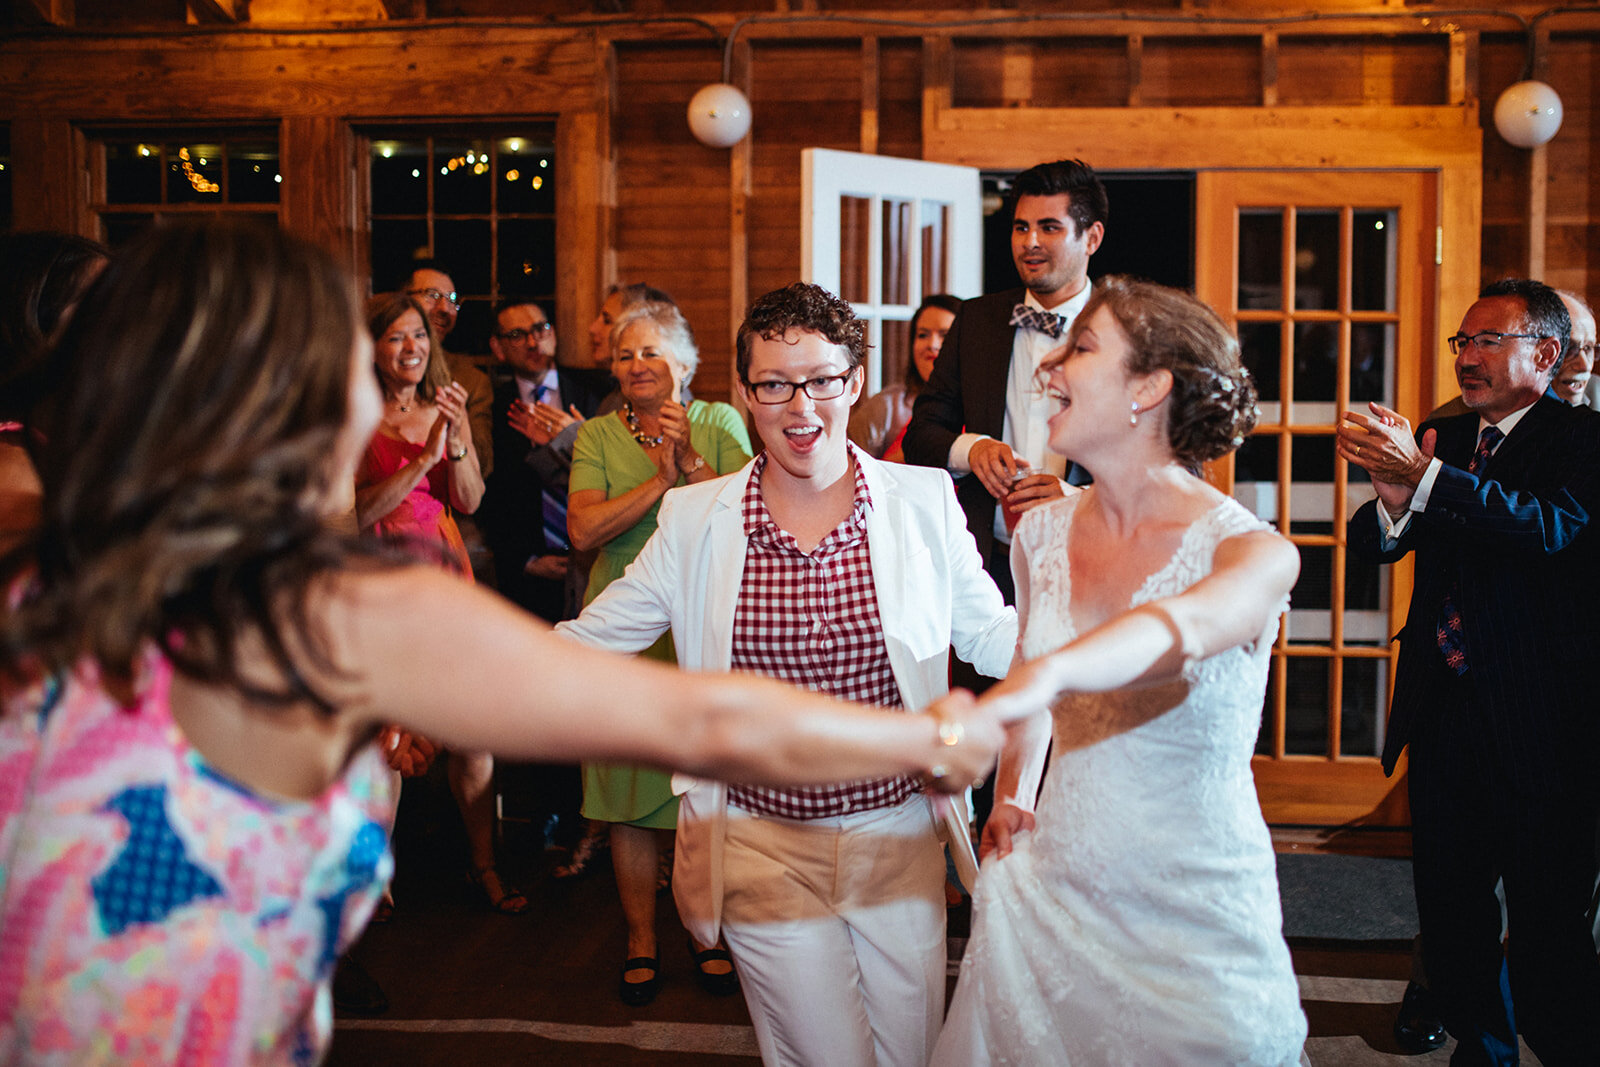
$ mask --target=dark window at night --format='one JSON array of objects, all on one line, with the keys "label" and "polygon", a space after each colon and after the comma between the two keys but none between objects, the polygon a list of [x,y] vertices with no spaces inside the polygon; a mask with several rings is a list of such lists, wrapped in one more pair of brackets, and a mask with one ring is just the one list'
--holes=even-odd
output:
[{"label": "dark window at night", "polygon": [[451,336],[451,350],[472,354],[487,353],[492,308],[498,300],[514,295],[537,300],[550,318],[555,318],[555,159],[551,124],[530,123],[512,129],[501,127],[462,132],[459,126],[433,134],[415,129],[369,131],[370,268],[375,292],[397,287],[408,278],[414,260],[432,258],[449,271],[462,300],[458,323]]},{"label": "dark window at night", "polygon": [[96,180],[92,206],[101,220],[101,237],[114,248],[157,219],[188,214],[260,216],[268,221],[276,221],[282,182],[277,134],[274,129],[204,130],[167,130],[159,131],[115,131],[90,136],[91,159],[99,164],[90,169]]}]

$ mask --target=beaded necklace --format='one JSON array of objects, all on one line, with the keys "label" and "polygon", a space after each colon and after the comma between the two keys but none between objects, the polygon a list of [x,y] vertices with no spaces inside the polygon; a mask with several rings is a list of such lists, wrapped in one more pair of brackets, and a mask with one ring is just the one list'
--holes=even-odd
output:
[{"label": "beaded necklace", "polygon": [[623,405],[623,413],[625,422],[635,441],[647,448],[659,446],[664,442],[664,435],[650,435],[643,432],[638,419],[630,402],[625,401]]}]

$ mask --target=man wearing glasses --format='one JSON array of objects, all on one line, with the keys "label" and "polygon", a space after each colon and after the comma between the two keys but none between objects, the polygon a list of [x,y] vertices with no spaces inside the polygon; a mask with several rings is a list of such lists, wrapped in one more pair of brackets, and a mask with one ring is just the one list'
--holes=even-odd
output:
[{"label": "man wearing glasses", "polygon": [[1595,359],[1596,343],[1596,322],[1592,311],[1579,294],[1560,289],[1558,293],[1567,309],[1571,322],[1570,342],[1552,386],[1558,397],[1573,405],[1597,406],[1589,394]]},{"label": "man wearing glasses", "polygon": [[[815,285],[799,283],[764,295],[751,306],[737,336],[738,386],[766,449],[738,473],[667,492],[656,531],[627,572],[559,631],[599,647],[636,652],[670,629],[683,669],[755,671],[846,699],[917,711],[947,691],[948,647],[993,676],[1005,674],[1018,626],[984,567],[945,471],[876,462],[846,440],[850,407],[862,392],[865,327],[847,303]],[[905,1067],[927,1063],[942,1019],[945,987],[944,862],[928,800],[913,777],[901,776],[818,789],[778,790],[683,781],[673,885],[681,918],[699,942],[712,945],[723,932],[737,964],[763,1058],[767,1064],[872,1064]]]},{"label": "man wearing glasses", "polygon": [[[1596,756],[1600,722],[1585,661],[1598,642],[1595,517],[1600,513],[1600,413],[1567,404],[1551,390],[1571,328],[1569,312],[1555,291],[1537,281],[1507,280],[1485,288],[1449,341],[1467,413],[1425,421],[1415,439],[1405,418],[1380,405],[1346,413],[1337,431],[1337,454],[1367,471],[1378,496],[1357,510],[1347,525],[1352,555],[1387,563],[1415,551],[1414,587],[1400,648],[1383,762],[1392,774],[1402,748],[1408,749],[1414,875],[1424,960],[1441,1019],[1459,1044],[1452,1063],[1516,1064],[1518,1030],[1543,1063],[1591,1063],[1600,1044],[1600,971],[1585,914],[1595,880]],[[1503,879],[1510,940],[1508,968],[1494,886]]]},{"label": "man wearing glasses", "polygon": [[485,496],[477,514],[478,524],[494,555],[497,587],[504,596],[552,623],[577,613],[567,582],[571,551],[566,532],[565,508],[573,442],[583,420],[592,415],[611,383],[605,372],[564,368],[555,364],[556,332],[539,305],[524,299],[510,299],[497,308],[489,347],[496,360],[510,371],[510,378],[494,387],[491,407],[493,444],[500,461],[486,481]]},{"label": "man wearing glasses", "polygon": [[[444,353],[453,379],[468,390],[468,417],[475,451],[485,479],[491,474],[494,462],[491,422],[492,389],[489,377],[467,357],[446,349]],[[436,260],[417,260],[403,290],[419,303],[433,325],[440,345],[445,345],[447,335],[455,328],[460,308],[460,298],[452,278]]]}]

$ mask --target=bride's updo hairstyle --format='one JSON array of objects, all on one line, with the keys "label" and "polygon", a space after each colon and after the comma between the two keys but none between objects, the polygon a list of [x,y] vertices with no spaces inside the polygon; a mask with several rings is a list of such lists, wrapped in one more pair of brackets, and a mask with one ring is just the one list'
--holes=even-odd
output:
[{"label": "bride's updo hairstyle", "polygon": [[1086,324],[1098,308],[1107,308],[1129,340],[1128,373],[1136,377],[1166,369],[1174,380],[1167,406],[1167,429],[1174,456],[1191,469],[1236,450],[1258,422],[1257,393],[1253,379],[1241,363],[1239,343],[1212,308],[1183,291],[1124,276],[1110,276],[1097,284],[1089,302],[1078,315],[1067,343],[1070,352],[1079,324]]}]

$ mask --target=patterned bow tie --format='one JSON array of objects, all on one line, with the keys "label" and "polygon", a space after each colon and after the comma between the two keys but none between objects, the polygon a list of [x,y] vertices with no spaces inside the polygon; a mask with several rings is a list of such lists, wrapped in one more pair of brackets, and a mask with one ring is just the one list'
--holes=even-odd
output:
[{"label": "patterned bow tie", "polygon": [[1008,325],[1020,326],[1043,333],[1053,338],[1060,338],[1063,332],[1065,321],[1063,317],[1055,313],[1034,308],[1023,302],[1015,305]]}]

